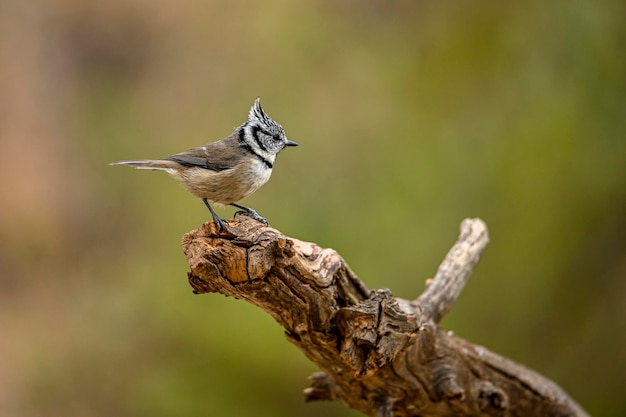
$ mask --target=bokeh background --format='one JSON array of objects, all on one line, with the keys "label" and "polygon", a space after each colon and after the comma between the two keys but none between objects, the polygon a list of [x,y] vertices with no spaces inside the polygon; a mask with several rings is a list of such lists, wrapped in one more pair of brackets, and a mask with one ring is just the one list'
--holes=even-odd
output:
[{"label": "bokeh background", "polygon": [[[164,174],[107,166],[113,160],[161,157],[223,137],[244,120],[255,96],[301,147],[285,150],[279,157],[271,182],[243,203],[254,207],[285,234],[337,249],[370,288],[389,287],[397,297],[416,298],[457,236],[458,225],[464,217],[481,216],[490,228],[491,243],[456,306],[441,325],[458,335],[530,367],[556,381],[593,415],[626,416],[626,137],[626,4],[622,1],[366,1],[344,0],[247,2],[135,0],[4,0],[0,5],[0,416],[360,416],[338,403],[303,404],[301,392],[315,366],[286,341],[279,326],[263,312],[243,302],[216,295],[194,296],[186,281],[187,266],[180,247],[181,236],[210,218],[205,206]],[[229,218],[234,210],[220,209]]]}]

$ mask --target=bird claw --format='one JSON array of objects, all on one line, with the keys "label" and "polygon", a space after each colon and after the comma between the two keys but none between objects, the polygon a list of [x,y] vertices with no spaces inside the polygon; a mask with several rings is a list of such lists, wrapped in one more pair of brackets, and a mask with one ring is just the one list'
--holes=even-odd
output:
[{"label": "bird claw", "polygon": [[218,219],[214,219],[214,221],[216,225],[218,233],[222,233],[222,231],[229,232],[230,232],[228,225],[228,223],[224,220],[220,218],[218,221]]},{"label": "bird claw", "polygon": [[247,210],[242,209],[234,213],[235,216],[240,215],[244,215],[250,217],[255,220],[267,226],[269,225],[268,220],[261,216],[253,209],[248,208]]}]

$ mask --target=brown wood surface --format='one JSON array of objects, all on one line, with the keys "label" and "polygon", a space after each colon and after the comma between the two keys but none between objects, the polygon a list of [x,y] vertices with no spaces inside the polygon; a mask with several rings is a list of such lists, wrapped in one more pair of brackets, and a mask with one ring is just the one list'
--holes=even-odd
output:
[{"label": "brown wood surface", "polygon": [[219,293],[248,301],[266,311],[284,328],[288,339],[323,371],[310,376],[311,386],[304,391],[306,400],[338,400],[371,416],[583,416],[587,415],[563,390],[546,378],[518,364],[442,330],[437,324],[455,302],[488,242],[487,226],[479,219],[467,219],[463,221],[459,238],[445,258],[435,276],[421,295],[412,301],[393,297],[389,289],[370,290],[350,269],[336,251],[288,237],[243,215],[230,222],[230,233],[218,233],[214,223],[210,222],[184,236],[183,247],[191,269],[187,276],[195,293]]}]

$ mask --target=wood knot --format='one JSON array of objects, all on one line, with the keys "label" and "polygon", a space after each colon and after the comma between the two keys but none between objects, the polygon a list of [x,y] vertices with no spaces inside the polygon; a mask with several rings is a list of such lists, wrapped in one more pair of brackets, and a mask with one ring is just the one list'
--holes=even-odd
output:
[{"label": "wood knot", "polygon": [[463,401],[465,398],[465,392],[458,382],[456,377],[451,369],[444,368],[445,370],[435,381],[435,390],[438,396],[445,399],[450,400],[456,400]]},{"label": "wood knot", "polygon": [[478,392],[477,396],[479,409],[483,412],[489,415],[497,416],[504,415],[505,410],[509,408],[509,403],[508,398],[504,391],[498,388],[488,381],[481,381],[478,388]]}]

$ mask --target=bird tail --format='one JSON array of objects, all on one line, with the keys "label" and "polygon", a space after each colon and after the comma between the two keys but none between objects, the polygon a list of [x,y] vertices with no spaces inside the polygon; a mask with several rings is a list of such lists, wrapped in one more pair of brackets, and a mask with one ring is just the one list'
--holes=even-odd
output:
[{"label": "bird tail", "polygon": [[139,169],[162,170],[167,172],[171,174],[177,174],[177,169],[176,169],[179,165],[174,162],[165,160],[130,160],[128,161],[119,161],[110,163],[109,165],[124,165],[133,167]]}]

